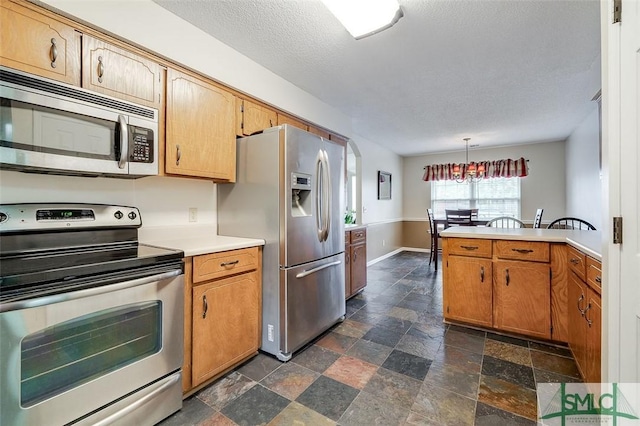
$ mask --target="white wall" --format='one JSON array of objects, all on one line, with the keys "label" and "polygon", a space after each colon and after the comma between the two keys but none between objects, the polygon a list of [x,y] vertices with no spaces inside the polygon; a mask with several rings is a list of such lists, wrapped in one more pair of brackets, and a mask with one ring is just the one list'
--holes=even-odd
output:
[{"label": "white wall", "polygon": [[[403,204],[403,189],[404,183],[402,157],[356,134],[351,141],[356,144],[361,157],[362,171],[361,187],[362,201],[362,224],[368,224],[398,220],[403,218],[402,208]],[[392,173],[392,183],[391,200],[377,200],[377,194],[377,174],[378,170]]]},{"label": "white wall", "polygon": [[[532,221],[537,208],[544,208],[543,222],[548,222],[555,218],[565,216],[565,141],[481,149],[471,149],[469,153],[470,160],[480,161],[510,158],[515,159],[522,157],[529,160],[529,176],[521,180],[521,205],[522,219],[526,221]],[[403,209],[405,220],[426,220],[426,209],[430,207],[431,193],[431,183],[422,180],[424,166],[431,164],[436,164],[465,161],[465,150],[461,151],[404,158],[404,198]]]},{"label": "white wall", "polygon": [[567,215],[584,219],[593,225],[598,229],[602,229],[602,205],[601,201],[602,185],[600,178],[600,163],[599,156],[600,150],[599,131],[599,115],[597,106],[594,102],[594,109],[574,131],[566,141],[566,171]]}]

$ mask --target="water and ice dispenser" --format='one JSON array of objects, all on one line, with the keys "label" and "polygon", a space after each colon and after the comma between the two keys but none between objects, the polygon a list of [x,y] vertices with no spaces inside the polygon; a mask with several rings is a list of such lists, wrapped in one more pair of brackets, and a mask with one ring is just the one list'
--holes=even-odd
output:
[{"label": "water and ice dispenser", "polygon": [[312,208],[311,190],[312,188],[312,175],[295,172],[291,174],[291,213],[292,217],[311,216]]}]

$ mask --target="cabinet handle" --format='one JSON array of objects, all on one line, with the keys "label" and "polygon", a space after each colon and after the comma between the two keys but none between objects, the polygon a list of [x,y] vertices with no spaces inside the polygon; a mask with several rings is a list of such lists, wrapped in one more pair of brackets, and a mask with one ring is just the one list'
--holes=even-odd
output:
[{"label": "cabinet handle", "polygon": [[510,282],[510,280],[509,269],[505,269],[506,286],[509,286]]},{"label": "cabinet handle", "polygon": [[222,267],[224,267],[234,265],[239,263],[239,260],[233,260],[235,261],[224,262],[219,265]]},{"label": "cabinet handle", "polygon": [[103,60],[102,56],[99,56],[98,59],[98,67],[97,71],[98,75],[98,82],[102,83],[102,78],[104,74],[104,67]]},{"label": "cabinet handle", "polygon": [[180,161],[181,157],[181,152],[180,145],[176,145],[176,166],[179,166]]},{"label": "cabinet handle", "polygon": [[585,299],[583,298],[586,297],[582,293],[577,302],[578,311],[579,310],[580,312],[582,317],[583,316],[585,315],[585,310],[582,309],[580,305],[580,302]]},{"label": "cabinet handle", "polygon": [[535,250],[529,249],[522,249],[514,248],[511,250],[522,254],[530,253],[534,251]]},{"label": "cabinet handle", "polygon": [[203,312],[202,317],[203,319],[207,317],[206,316],[208,309],[208,305],[206,297],[206,295],[203,295]]},{"label": "cabinet handle", "polygon": [[356,262],[357,258],[357,251],[354,251],[353,257],[353,261]]},{"label": "cabinet handle", "polygon": [[600,276],[596,276],[594,280],[595,280],[595,282],[600,284],[601,282],[601,278]]},{"label": "cabinet handle", "polygon": [[269,120],[270,126],[271,127],[273,127],[273,123],[272,119]]},{"label": "cabinet handle", "polygon": [[463,246],[461,245],[460,247],[467,250],[471,251],[476,250],[480,247],[476,246]]},{"label": "cabinet handle", "polygon": [[57,42],[55,38],[51,38],[50,56],[51,60],[51,66],[52,68],[56,68],[57,64],[56,65],[57,56],[58,58]]},{"label": "cabinet handle", "polygon": [[345,264],[349,264],[350,259],[349,259],[350,257],[348,253],[345,253]]},{"label": "cabinet handle", "polygon": [[485,282],[484,281],[484,279],[485,273],[484,266],[481,266],[480,269],[480,273],[481,283]]},{"label": "cabinet handle", "polygon": [[588,311],[592,308],[591,304],[590,302],[584,312],[584,317],[587,322],[589,327],[593,326],[592,325],[592,320],[589,319],[587,313],[588,315]]},{"label": "cabinet handle", "polygon": [[579,260],[575,258],[571,258],[570,261],[572,264],[577,265],[579,262]]}]

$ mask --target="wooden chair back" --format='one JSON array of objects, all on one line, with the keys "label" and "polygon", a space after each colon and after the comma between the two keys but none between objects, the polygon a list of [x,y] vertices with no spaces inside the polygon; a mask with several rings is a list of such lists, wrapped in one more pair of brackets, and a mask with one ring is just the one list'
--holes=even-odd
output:
[{"label": "wooden chair back", "polygon": [[497,217],[490,220],[486,223],[486,227],[505,228],[513,228],[511,229],[520,228],[524,228],[525,224],[520,220],[516,218],[505,216]]},{"label": "wooden chair back", "polygon": [[570,217],[565,217],[556,219],[550,223],[547,227],[547,229],[565,229],[588,230],[596,230],[596,228],[588,222],[584,220],[578,218]]},{"label": "wooden chair back", "polygon": [[450,210],[445,210],[446,220],[446,227],[455,226],[472,226],[471,216],[472,217],[472,209],[466,209]]},{"label": "wooden chair back", "polygon": [[533,228],[540,228],[544,209],[540,208],[539,207],[536,211],[535,218],[534,216]]}]

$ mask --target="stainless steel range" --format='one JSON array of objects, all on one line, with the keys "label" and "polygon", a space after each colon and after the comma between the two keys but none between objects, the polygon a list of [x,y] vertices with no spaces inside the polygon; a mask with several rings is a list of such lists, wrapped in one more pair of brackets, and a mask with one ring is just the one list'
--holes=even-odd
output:
[{"label": "stainless steel range", "polygon": [[183,336],[183,252],[138,244],[137,232],[142,223],[138,209],[132,207],[82,204],[0,204],[0,404],[1,422],[8,425],[117,424],[154,424],[182,407],[181,376]]}]

